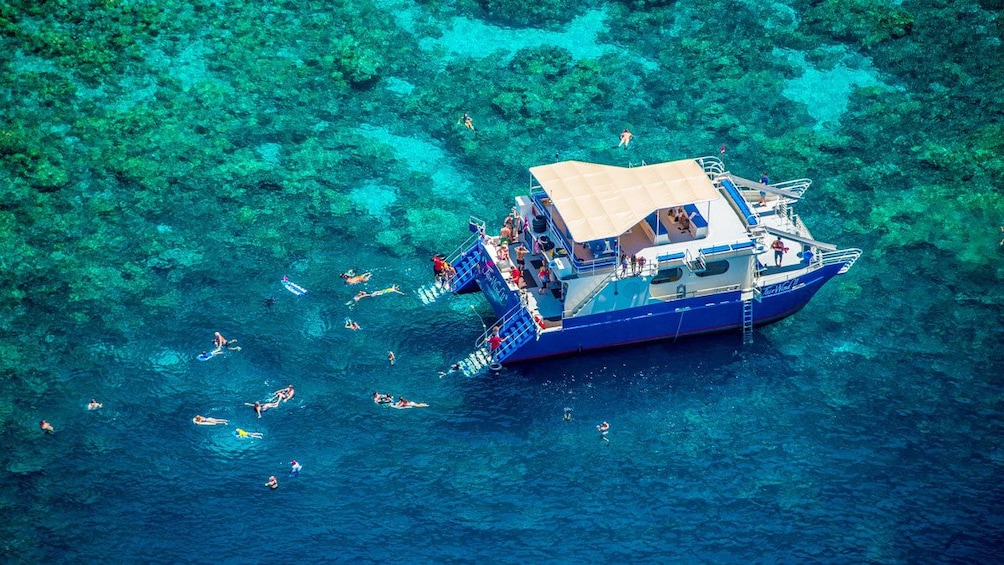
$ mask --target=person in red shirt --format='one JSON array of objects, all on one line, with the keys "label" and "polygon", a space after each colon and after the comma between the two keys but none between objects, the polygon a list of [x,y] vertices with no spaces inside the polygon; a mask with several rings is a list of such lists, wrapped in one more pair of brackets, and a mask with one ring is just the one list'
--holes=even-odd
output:
[{"label": "person in red shirt", "polygon": [[508,339],[507,337],[505,338],[501,337],[498,333],[494,333],[488,340],[490,348],[491,357],[493,361],[495,361],[499,349],[500,349],[502,342]]}]

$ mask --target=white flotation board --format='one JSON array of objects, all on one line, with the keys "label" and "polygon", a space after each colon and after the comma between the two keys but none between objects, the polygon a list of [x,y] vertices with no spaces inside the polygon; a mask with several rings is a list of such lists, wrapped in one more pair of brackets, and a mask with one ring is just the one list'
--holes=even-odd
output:
[{"label": "white flotation board", "polygon": [[304,288],[291,281],[287,278],[285,278],[281,281],[284,288],[295,295],[300,296],[307,294],[308,291]]}]

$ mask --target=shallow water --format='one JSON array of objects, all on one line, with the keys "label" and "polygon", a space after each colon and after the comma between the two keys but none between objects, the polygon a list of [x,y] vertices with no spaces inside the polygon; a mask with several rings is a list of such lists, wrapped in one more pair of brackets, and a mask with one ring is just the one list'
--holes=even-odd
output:
[{"label": "shallow water", "polygon": [[[628,11],[618,3],[591,2],[542,29],[521,27],[513,13],[390,1],[373,4],[225,4],[64,6],[47,13],[19,3],[2,39],[16,56],[3,69],[0,146],[8,179],[0,219],[3,252],[0,411],[3,420],[2,541],[4,562],[571,562],[996,562],[1002,540],[1001,273],[997,226],[1004,213],[994,171],[1004,171],[989,102],[959,108],[1004,80],[969,57],[940,76],[959,53],[1000,46],[998,18],[978,4],[901,6],[916,17],[910,34],[887,30],[856,8],[836,15],[799,5],[687,4]],[[752,347],[731,334],[541,361],[470,379],[440,372],[469,352],[493,315],[477,294],[422,304],[414,290],[430,280],[430,256],[461,244],[470,213],[494,222],[527,187],[526,169],[554,156],[623,165],[713,154],[725,143],[727,164],[743,177],[816,178],[799,211],[816,238],[865,249],[861,260],[796,315],[757,332]],[[292,383],[297,396],[259,418],[246,405]],[[58,40],[63,29],[109,41],[81,55]],[[431,406],[401,411],[373,404],[374,390]],[[200,363],[215,330],[242,348]],[[610,149],[625,124],[637,133],[634,148],[624,154]],[[337,274],[350,269],[374,273],[368,285],[346,287]],[[407,291],[351,302],[353,293],[394,285]],[[711,32],[702,24],[712,7],[732,18]],[[480,128],[476,138],[453,121],[470,110]],[[194,414],[230,419],[229,426],[194,426]],[[310,290],[299,298],[280,287],[283,274]],[[910,68],[919,49],[939,63]],[[260,441],[233,437],[237,427],[264,434]],[[968,33],[932,33],[945,20]],[[287,477],[293,458],[304,464],[300,477]],[[43,417],[57,428],[49,437],[37,430]],[[932,37],[964,41],[963,45],[931,45]],[[133,41],[115,42],[112,21]],[[263,487],[270,474],[279,477],[278,491]],[[609,443],[594,427],[609,420]]]}]

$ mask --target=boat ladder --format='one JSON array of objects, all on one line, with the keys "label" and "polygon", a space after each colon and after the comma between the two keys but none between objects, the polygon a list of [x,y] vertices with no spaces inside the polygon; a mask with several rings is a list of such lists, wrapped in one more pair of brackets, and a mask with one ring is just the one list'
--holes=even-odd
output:
[{"label": "boat ladder", "polygon": [[753,343],[753,303],[754,299],[758,293],[755,291],[744,291],[742,295],[743,309],[743,343],[746,345]]},{"label": "boat ladder", "polygon": [[450,291],[449,285],[441,283],[440,281],[435,281],[418,288],[416,292],[423,304],[430,304],[436,301],[440,297]]},{"label": "boat ladder", "polygon": [[699,273],[706,271],[706,263],[703,254],[699,253],[696,257],[691,254],[690,250],[687,250],[684,261],[687,266],[692,272]]},{"label": "boat ladder", "polygon": [[428,283],[417,289],[416,293],[424,304],[429,304],[434,302],[442,296],[449,293],[463,288],[472,282],[478,274],[478,266],[483,256],[477,234],[470,238],[467,242],[448,256],[446,260],[454,267],[456,274],[448,284],[438,280]]},{"label": "boat ladder", "polygon": [[500,334],[504,339],[498,351],[494,360],[491,355],[488,342],[494,329],[487,329],[483,335],[477,340],[475,350],[459,362],[463,374],[469,377],[478,374],[494,363],[501,363],[524,344],[538,337],[539,327],[528,310],[520,304],[516,306],[491,327],[501,326]]}]

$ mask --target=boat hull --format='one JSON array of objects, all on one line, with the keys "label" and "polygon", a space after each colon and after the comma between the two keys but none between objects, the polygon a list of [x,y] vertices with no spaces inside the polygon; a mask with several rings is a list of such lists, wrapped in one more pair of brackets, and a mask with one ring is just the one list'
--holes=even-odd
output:
[{"label": "boat hull", "polygon": [[[565,319],[561,327],[541,332],[536,340],[531,340],[514,351],[505,359],[505,364],[631,344],[728,331],[741,331],[743,324],[743,304],[740,291],[674,300],[629,309]],[[762,287],[761,300],[753,302],[753,322],[756,327],[778,321],[797,312],[804,307],[827,281],[838,274],[843,265],[837,264],[820,268],[785,281]],[[477,279],[493,309],[500,315],[509,309],[519,299],[513,293],[501,292],[499,282],[490,275]]]}]

